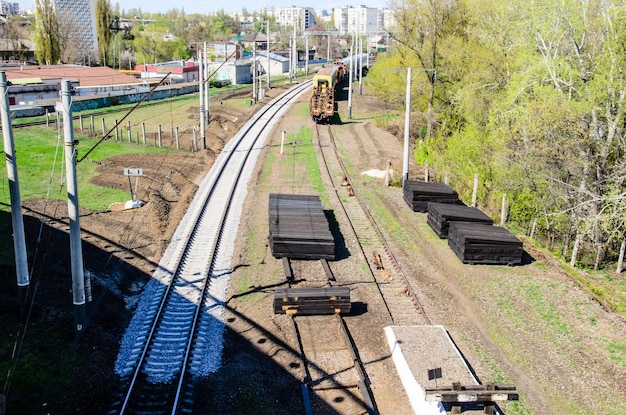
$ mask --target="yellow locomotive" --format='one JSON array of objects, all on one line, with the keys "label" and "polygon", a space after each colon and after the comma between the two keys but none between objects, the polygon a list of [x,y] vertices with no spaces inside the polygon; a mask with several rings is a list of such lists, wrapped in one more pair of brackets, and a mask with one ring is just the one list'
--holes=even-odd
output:
[{"label": "yellow locomotive", "polygon": [[319,122],[328,122],[334,116],[335,110],[335,96],[337,85],[343,81],[346,71],[346,66],[341,58],[337,58],[334,65],[322,68],[313,78],[312,94],[310,102],[310,113],[314,121]]}]

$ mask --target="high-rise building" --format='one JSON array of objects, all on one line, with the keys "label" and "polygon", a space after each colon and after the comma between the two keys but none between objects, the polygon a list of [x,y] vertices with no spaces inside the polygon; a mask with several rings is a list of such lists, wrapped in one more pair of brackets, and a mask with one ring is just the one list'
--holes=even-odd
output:
[{"label": "high-rise building", "polygon": [[1,4],[1,13],[4,15],[15,15],[20,14],[20,7],[19,3],[14,2],[2,1]]},{"label": "high-rise building", "polygon": [[365,6],[357,7],[344,7],[334,9],[334,17],[335,25],[341,34],[372,34],[377,33],[383,30],[381,24],[385,9],[370,8]]},{"label": "high-rise building", "polygon": [[302,31],[315,25],[315,16],[313,8],[305,7],[274,8],[273,7],[268,10],[270,14],[274,16],[278,24],[285,26],[289,26],[293,27],[295,24],[297,31]]},{"label": "high-rise building", "polygon": [[95,4],[95,0],[53,0],[55,9],[59,17],[65,24],[72,28],[73,34],[79,38],[76,41],[80,48],[79,54],[82,56],[88,56],[98,49],[98,43],[96,25]]}]

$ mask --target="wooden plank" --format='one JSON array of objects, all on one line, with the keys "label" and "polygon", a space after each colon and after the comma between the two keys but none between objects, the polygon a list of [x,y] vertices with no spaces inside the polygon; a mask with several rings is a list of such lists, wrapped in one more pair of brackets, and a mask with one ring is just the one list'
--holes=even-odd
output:
[{"label": "wooden plank", "polygon": [[468,385],[458,384],[450,386],[446,386],[424,387],[425,393],[436,392],[448,391],[452,390],[456,390],[455,387],[459,390],[466,391],[483,391],[487,390],[506,391],[515,391],[517,386],[510,384],[504,384],[486,383],[488,384],[472,385]]},{"label": "wooden plank", "polygon": [[351,308],[350,297],[350,289],[347,287],[305,287],[303,288],[284,288],[275,290],[273,304],[274,312],[278,314],[298,314],[303,315],[349,313]]},{"label": "wooden plank", "polygon": [[349,297],[350,293],[350,287],[302,287],[300,288],[281,288],[274,290],[275,297]]},{"label": "wooden plank", "polygon": [[494,391],[486,391],[482,392],[474,391],[450,391],[448,392],[438,392],[430,394],[426,394],[425,399],[428,402],[457,402],[461,403],[474,402],[489,402],[504,401],[519,400],[519,392],[508,392],[504,391],[500,392]]},{"label": "wooden plank", "polygon": [[432,387],[424,388],[425,396],[425,400],[429,402],[449,402],[453,403],[476,402],[488,403],[498,401],[518,400],[519,396],[514,385],[502,385],[491,383],[484,385],[461,385],[460,383],[454,382],[452,386],[442,387]]}]

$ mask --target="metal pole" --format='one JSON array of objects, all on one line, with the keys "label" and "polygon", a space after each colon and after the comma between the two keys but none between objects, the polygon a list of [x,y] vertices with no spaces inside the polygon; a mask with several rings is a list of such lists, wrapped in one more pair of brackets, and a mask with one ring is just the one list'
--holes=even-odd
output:
[{"label": "metal pole", "polygon": [[407,73],[405,107],[404,149],[403,176],[403,185],[408,180],[409,160],[409,150],[410,116],[411,94],[411,83],[412,77],[411,68],[407,67]]},{"label": "metal pole", "polygon": [[13,233],[14,252],[16,267],[18,293],[20,312],[21,316],[23,317],[25,299],[29,284],[29,277],[27,261],[27,256],[20,194],[17,165],[15,155],[14,139],[12,129],[8,96],[8,87],[5,72],[0,72],[0,92],[2,95],[1,106],[1,116],[5,155],[7,171],[7,177],[9,181],[9,190],[11,202],[11,213]]},{"label": "metal pole", "polygon": [[66,182],[68,198],[68,213],[70,228],[70,240],[72,283],[72,289],[74,309],[75,333],[77,336],[84,330],[86,323],[86,312],[85,279],[84,275],[79,217],[79,206],[76,171],[76,155],[74,147],[74,143],[71,108],[71,101],[70,80],[62,80],[62,103],[64,134],[64,148],[66,168]]}]

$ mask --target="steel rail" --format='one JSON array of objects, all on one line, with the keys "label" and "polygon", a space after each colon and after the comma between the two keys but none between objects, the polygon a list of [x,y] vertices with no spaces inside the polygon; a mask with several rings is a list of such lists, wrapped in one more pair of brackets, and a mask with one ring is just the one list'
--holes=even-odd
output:
[{"label": "steel rail", "polygon": [[[385,237],[373,216],[364,202],[356,188],[355,188],[337,147],[331,126],[327,125],[328,132],[334,153],[340,166],[344,176],[347,180],[353,191],[353,195],[356,199],[368,221],[380,241],[394,268],[398,272],[417,311],[427,324],[432,324],[425,311],[415,292],[411,286],[407,277],[390,247]],[[340,204],[350,223],[352,230],[356,233],[343,202],[338,198]],[[373,277],[372,266],[366,256],[360,243],[358,243],[359,248],[364,256]],[[324,153],[320,144],[320,151],[324,159]],[[319,126],[316,126],[318,137],[319,141]],[[386,305],[388,301],[382,297]],[[387,304],[387,309],[391,313],[389,306]]]},{"label": "steel rail", "polygon": [[[171,409],[171,414],[175,414],[184,388],[184,380],[191,356],[201,314],[210,282],[209,278],[212,271],[232,199],[249,156],[258,140],[273,123],[275,116],[293,100],[309,87],[310,82],[305,82],[289,90],[259,111],[251,119],[230,142],[222,152],[205,180],[208,184],[207,189],[199,190],[202,200],[197,211],[193,213],[185,236],[180,244],[179,252],[175,257],[176,263],[168,269],[175,269],[153,318],[149,331],[143,342],[143,348],[138,358],[126,391],[120,414],[126,411],[137,386],[140,373],[146,372],[147,356],[153,352],[159,354],[153,347],[161,322],[166,321],[166,310],[171,301],[176,306],[174,298],[175,290],[182,290],[191,284],[191,289],[200,293],[189,328],[184,327],[188,334],[184,344],[180,343],[179,348],[184,348],[183,358],[178,364],[174,381],[176,388]],[[201,243],[197,239],[201,236],[206,239],[206,235],[198,235],[198,228],[204,226],[215,230],[208,260],[202,272],[202,280],[185,280],[184,275],[188,257],[193,262],[194,248]],[[225,177],[228,182],[222,194],[217,194],[217,200],[214,204],[220,205],[222,210],[218,221],[204,225],[204,219],[209,216],[215,216],[215,209],[208,209],[228,168],[228,173]],[[233,160],[239,163],[236,167],[236,174],[232,174],[233,170],[232,166]],[[206,248],[200,247],[200,253],[204,255]],[[252,132],[254,128],[258,128],[259,132]],[[195,277],[199,272],[191,274]],[[154,413],[164,413],[160,410]]]}]

